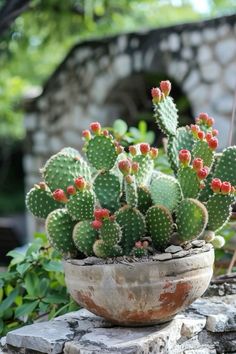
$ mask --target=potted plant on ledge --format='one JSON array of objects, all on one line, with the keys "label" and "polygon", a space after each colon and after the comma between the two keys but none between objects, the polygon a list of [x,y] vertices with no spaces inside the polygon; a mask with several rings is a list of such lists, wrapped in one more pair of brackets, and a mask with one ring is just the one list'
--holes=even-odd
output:
[{"label": "potted plant on ledge", "polygon": [[211,279],[214,256],[213,246],[218,247],[223,246],[224,240],[220,235],[220,230],[230,217],[232,204],[234,200],[236,180],[236,147],[229,147],[219,156],[214,152],[218,145],[218,131],[213,128],[214,120],[205,113],[200,113],[196,120],[197,124],[178,128],[178,112],[173,100],[169,95],[172,86],[169,81],[162,81],[159,88],[152,88],[154,115],[158,125],[168,138],[168,146],[167,153],[174,175],[170,176],[154,170],[154,163],[158,166],[158,149],[150,146],[146,143],[130,146],[128,152],[116,141],[109,130],[101,128],[98,122],[91,123],[90,130],[83,131],[85,159],[74,148],[65,148],[49,159],[41,170],[43,181],[33,187],[26,196],[27,208],[37,217],[46,218],[46,230],[49,241],[63,255],[67,287],[72,296],[78,303],[92,312],[120,325],[148,325],[168,321],[178,312],[185,308],[204,293]]}]

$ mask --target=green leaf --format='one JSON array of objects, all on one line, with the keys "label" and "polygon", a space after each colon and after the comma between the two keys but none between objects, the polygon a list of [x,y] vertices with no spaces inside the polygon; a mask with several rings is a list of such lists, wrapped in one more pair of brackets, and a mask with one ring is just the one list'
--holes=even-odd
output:
[{"label": "green leaf", "polygon": [[40,284],[40,280],[38,275],[32,272],[28,273],[27,273],[25,277],[25,286],[26,290],[30,296],[38,296]]},{"label": "green leaf", "polygon": [[138,125],[138,128],[141,134],[144,135],[146,134],[147,130],[147,123],[145,121],[141,120]]},{"label": "green leaf", "polygon": [[44,297],[46,294],[49,288],[50,283],[49,279],[43,278],[40,282],[39,291],[39,295],[40,297]]},{"label": "green leaf", "polygon": [[125,134],[127,131],[128,127],[126,122],[120,119],[116,119],[113,125],[113,127],[114,131],[121,136],[125,135]]},{"label": "green leaf", "polygon": [[4,327],[4,323],[2,319],[0,317],[0,335],[3,331]]},{"label": "green leaf", "polygon": [[37,240],[36,238],[32,244],[29,244],[29,246],[26,252],[26,256],[29,256],[33,254],[33,253],[37,253],[39,251],[43,244],[43,240],[39,238],[37,238]]},{"label": "green leaf", "polygon": [[37,239],[41,239],[45,245],[47,242],[47,238],[46,234],[42,233],[39,233],[35,232],[34,234],[34,238]]},{"label": "green leaf", "polygon": [[16,268],[16,269],[20,274],[21,275],[22,275],[30,268],[31,264],[29,263],[25,263],[21,264],[18,264]]},{"label": "green leaf", "polygon": [[68,301],[68,295],[62,296],[64,295],[56,294],[52,294],[54,295],[49,295],[45,298],[42,300],[46,303],[53,304],[58,304],[67,303]]},{"label": "green leaf", "polygon": [[62,263],[61,261],[47,261],[49,262],[44,262],[43,267],[46,271],[61,272],[63,272],[63,268]]},{"label": "green leaf", "polygon": [[20,252],[16,250],[11,250],[13,251],[9,251],[7,254],[7,256],[14,258],[23,257],[24,259],[24,253]]},{"label": "green leaf", "polygon": [[18,294],[18,290],[17,288],[15,289],[10,293],[8,297],[4,299],[0,305],[0,314],[3,314],[5,310],[6,310],[11,306]]},{"label": "green leaf", "polygon": [[15,316],[18,317],[24,316],[27,315],[32,314],[32,313],[38,305],[39,304],[39,300],[36,300],[36,301],[24,304],[16,308],[15,312]]}]

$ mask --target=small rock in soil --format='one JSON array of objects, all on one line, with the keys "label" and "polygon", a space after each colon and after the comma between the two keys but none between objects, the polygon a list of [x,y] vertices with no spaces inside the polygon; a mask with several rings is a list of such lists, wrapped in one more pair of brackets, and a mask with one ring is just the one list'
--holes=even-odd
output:
[{"label": "small rock in soil", "polygon": [[183,250],[181,246],[172,245],[168,247],[165,249],[166,254],[167,253],[176,253]]}]

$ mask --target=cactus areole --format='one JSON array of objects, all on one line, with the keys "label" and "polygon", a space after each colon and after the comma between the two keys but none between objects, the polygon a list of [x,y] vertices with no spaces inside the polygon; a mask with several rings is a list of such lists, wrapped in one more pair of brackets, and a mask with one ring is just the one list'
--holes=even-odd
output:
[{"label": "cactus areole", "polygon": [[[202,294],[208,286],[212,274],[213,256],[213,247],[220,247],[225,243],[220,231],[229,219],[232,211],[231,207],[235,200],[236,172],[236,146],[227,147],[220,155],[215,153],[218,143],[218,132],[214,126],[214,119],[206,113],[199,113],[194,125],[178,128],[178,111],[173,99],[170,95],[171,85],[170,81],[162,81],[159,86],[151,90],[155,121],[168,139],[167,155],[173,171],[172,177],[158,171],[158,149],[144,142],[125,149],[112,135],[112,129],[104,129],[99,122],[91,123],[89,128],[82,133],[85,156],[81,156],[79,152],[73,148],[65,148],[50,158],[41,170],[42,180],[29,191],[26,197],[27,208],[36,217],[46,219],[46,232],[50,243],[65,259],[66,282],[74,299],[93,312],[119,324],[130,325],[141,325],[164,322],[168,320]],[[202,240],[203,247],[194,252],[185,252],[196,239]],[[182,246],[182,250],[176,258],[165,249],[172,245]],[[97,264],[83,263],[87,256],[97,260]]]}]

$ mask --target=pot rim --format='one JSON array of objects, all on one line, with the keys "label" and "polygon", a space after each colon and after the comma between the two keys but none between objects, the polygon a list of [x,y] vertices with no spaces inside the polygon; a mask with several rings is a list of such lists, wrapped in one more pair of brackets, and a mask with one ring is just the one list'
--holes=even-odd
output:
[{"label": "pot rim", "polygon": [[182,263],[182,261],[190,260],[201,258],[203,254],[204,255],[209,254],[209,256],[213,257],[214,255],[214,249],[213,247],[209,249],[210,250],[199,252],[200,253],[186,255],[182,257],[163,260],[158,260],[147,258],[147,260],[142,262],[140,261],[130,262],[104,263],[91,264],[81,263],[85,260],[91,257],[87,257],[84,259],[75,259],[71,258],[65,259],[63,261],[64,263],[68,263],[74,266],[83,267],[83,268],[90,267],[132,267],[132,268],[137,266],[138,267],[143,266],[148,264],[150,265],[152,264],[156,266],[159,264],[165,264],[178,263],[176,264]]}]

